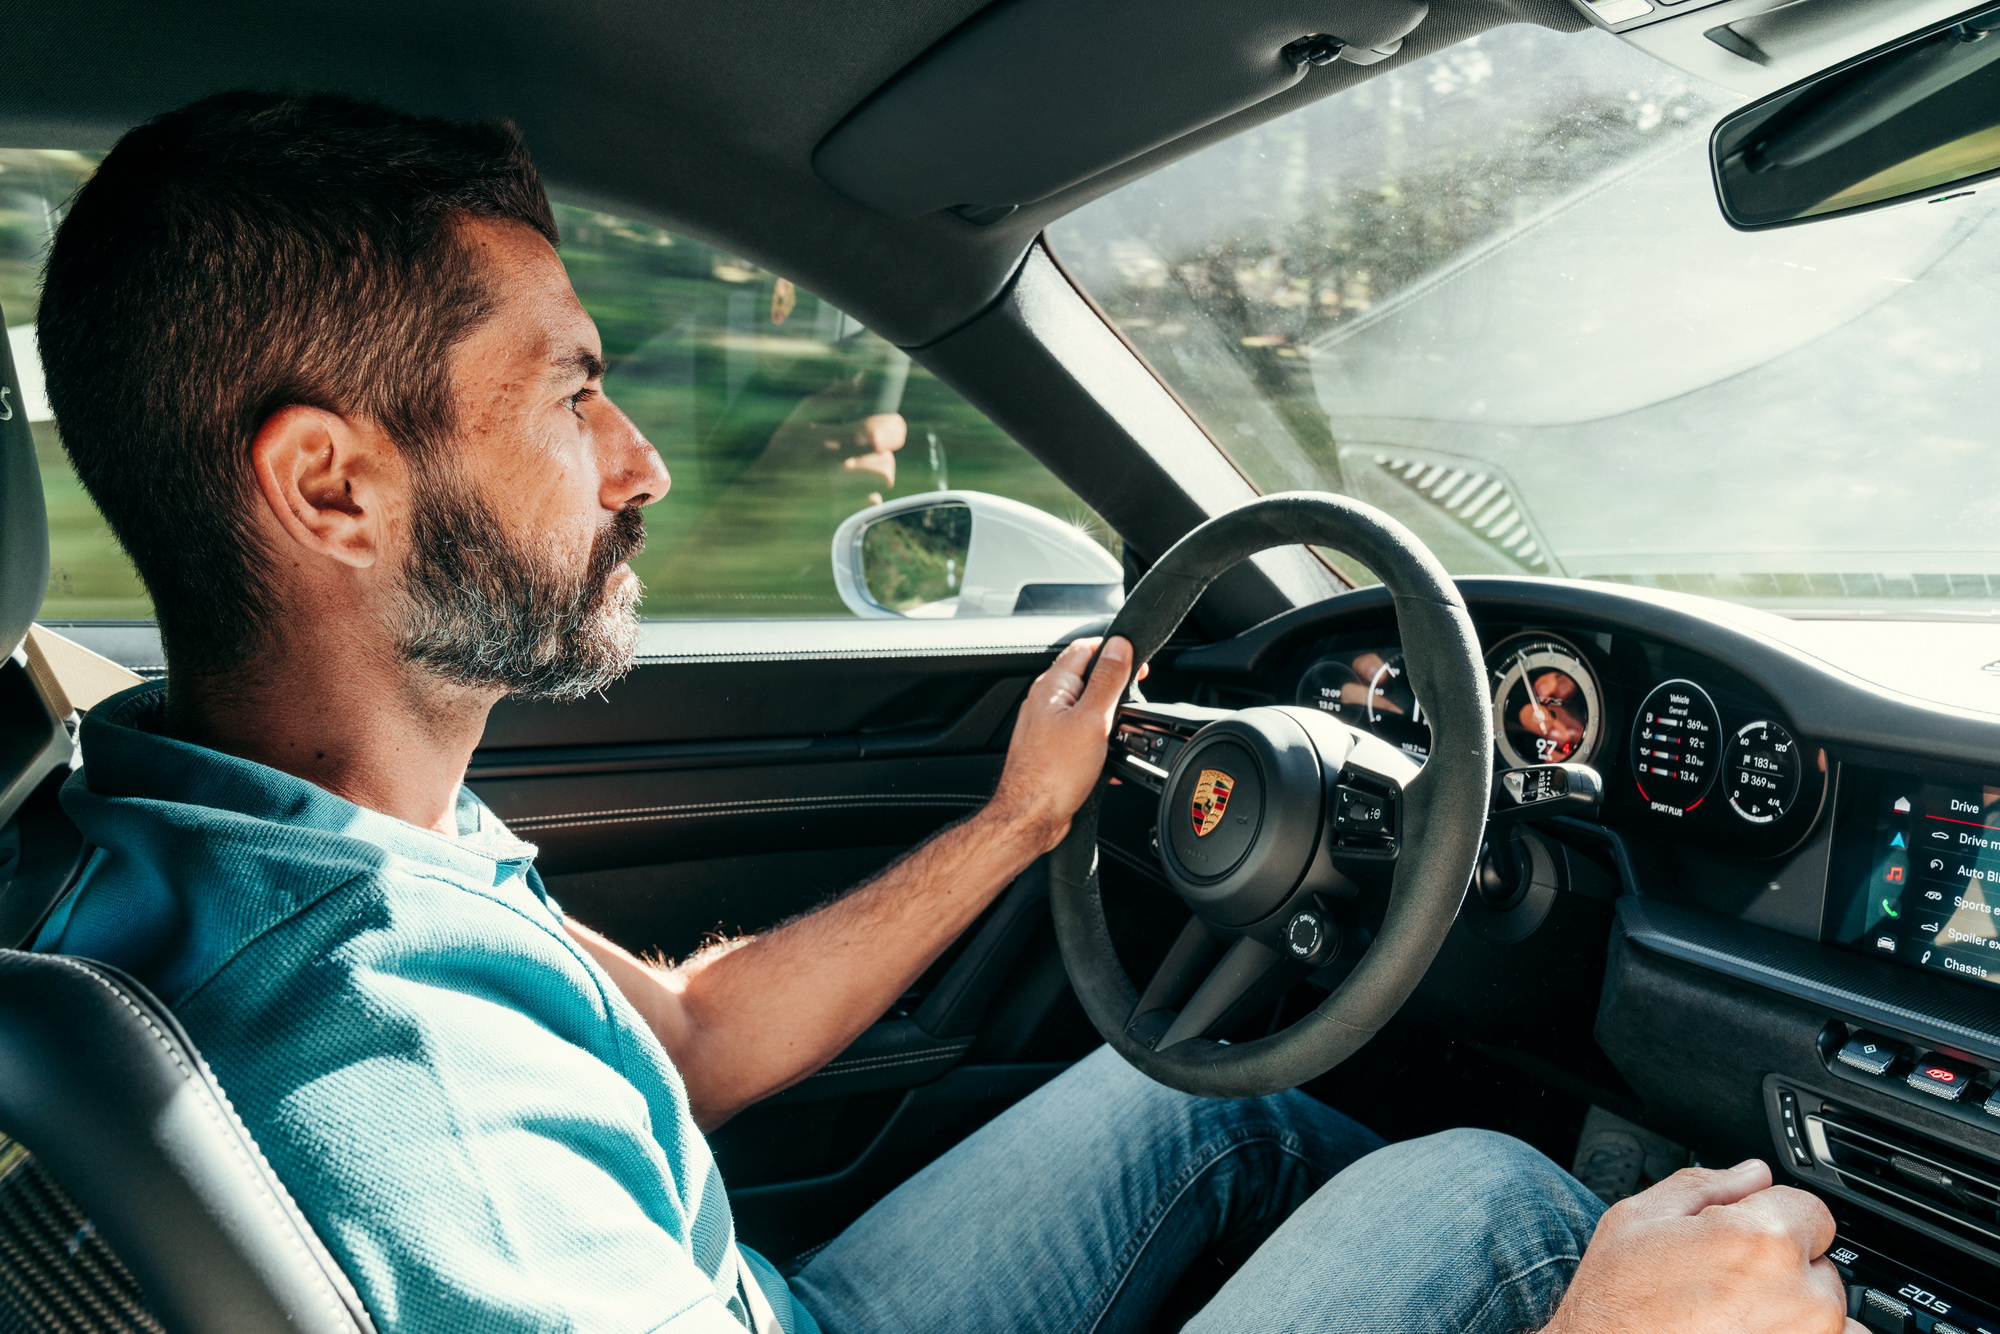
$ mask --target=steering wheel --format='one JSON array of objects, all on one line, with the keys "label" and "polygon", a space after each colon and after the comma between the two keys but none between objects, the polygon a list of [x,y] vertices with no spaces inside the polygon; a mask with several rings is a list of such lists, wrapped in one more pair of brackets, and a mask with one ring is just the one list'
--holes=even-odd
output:
[{"label": "steering wheel", "polygon": [[[1493,757],[1491,707],[1478,639],[1462,599],[1440,563],[1408,529],[1374,507],[1330,493],[1273,494],[1216,517],[1179,540],[1141,579],[1106,633],[1130,639],[1136,663],[1153,657],[1214,578],[1256,552],[1300,542],[1333,547],[1364,561],[1392,594],[1408,678],[1433,734],[1424,765],[1368,733],[1316,709],[1261,706],[1232,711],[1127,700],[1121,707],[1105,772],[1051,858],[1051,904],[1062,957],[1082,1006],[1107,1042],[1138,1069],[1172,1088],[1207,1097],[1256,1097],[1303,1084],[1353,1054],[1395,1014],[1421,980],[1452,926],[1475,869],[1487,814]],[[1098,883],[1098,831],[1106,800],[1153,801],[1158,860],[1171,887],[1194,914],[1143,992],[1134,989],[1115,950]],[[1338,985],[1324,1003],[1270,1036],[1232,1043],[1208,1037],[1321,968]]]}]

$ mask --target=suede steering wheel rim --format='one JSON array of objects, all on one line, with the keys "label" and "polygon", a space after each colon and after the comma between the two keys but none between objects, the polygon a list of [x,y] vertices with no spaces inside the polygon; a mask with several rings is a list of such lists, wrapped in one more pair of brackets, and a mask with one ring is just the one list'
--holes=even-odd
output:
[{"label": "suede steering wheel rim", "polygon": [[[1392,595],[1408,678],[1433,730],[1428,762],[1400,771],[1385,744],[1322,713],[1264,707],[1183,724],[1178,759],[1159,781],[1161,862],[1195,916],[1143,996],[1132,985],[1115,950],[1098,882],[1099,818],[1128,718],[1139,720],[1147,705],[1127,703],[1106,771],[1051,857],[1051,905],[1062,958],[1082,1006],[1106,1041],[1137,1069],[1171,1087],[1209,1098],[1258,1096],[1297,1086],[1351,1056],[1395,1014],[1423,978],[1455,919],[1478,861],[1493,766],[1491,703],[1478,639],[1460,594],[1439,562],[1410,530],[1374,507],[1331,493],[1293,492],[1266,496],[1212,519],[1180,539],[1141,579],[1106,633],[1130,639],[1136,663],[1153,657],[1214,578],[1256,552],[1302,542],[1340,549],[1367,564]],[[1386,902],[1363,953],[1326,1001],[1279,1032],[1234,1044],[1210,1039],[1187,1025],[1211,986],[1228,993],[1268,954],[1313,960],[1314,929],[1287,927],[1302,913],[1318,922],[1355,881],[1371,874],[1385,882]],[[1168,971],[1201,972],[1200,951],[1223,956],[1169,1026],[1164,1009],[1145,1010]],[[1389,838],[1343,833],[1355,791],[1381,795],[1393,821]],[[1246,847],[1232,874],[1210,877],[1198,863],[1226,860],[1238,843]],[[1229,846],[1213,856],[1201,840],[1211,837]]]}]

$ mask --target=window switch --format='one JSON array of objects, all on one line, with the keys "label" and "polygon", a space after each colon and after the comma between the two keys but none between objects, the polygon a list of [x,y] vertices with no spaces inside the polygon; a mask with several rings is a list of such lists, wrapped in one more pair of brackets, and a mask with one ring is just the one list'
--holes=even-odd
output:
[{"label": "window switch", "polygon": [[1873,1076],[1885,1075],[1894,1063],[1903,1053],[1899,1046],[1875,1035],[1867,1033],[1855,1033],[1837,1053],[1837,1061]]},{"label": "window switch", "polygon": [[1971,1084],[1970,1072],[1943,1058],[1928,1054],[1918,1060],[1905,1079],[1909,1087],[1950,1102],[1960,1101]]}]

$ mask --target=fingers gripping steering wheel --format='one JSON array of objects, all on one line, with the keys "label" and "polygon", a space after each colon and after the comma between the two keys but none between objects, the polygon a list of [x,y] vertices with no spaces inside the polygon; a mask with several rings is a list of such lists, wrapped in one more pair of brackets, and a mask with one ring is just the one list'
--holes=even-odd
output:
[{"label": "fingers gripping steering wheel", "polygon": [[[1400,523],[1370,506],[1329,493],[1273,494],[1212,519],[1183,538],[1141,579],[1107,633],[1128,637],[1138,663],[1157,653],[1213,578],[1258,551],[1303,542],[1336,548],[1366,562],[1392,593],[1409,680],[1433,731],[1429,759],[1421,768],[1394,747],[1320,710],[1260,706],[1236,711],[1128,702],[1122,706],[1106,771],[1051,858],[1051,897],[1055,928],[1069,976],[1087,1013],[1106,1040],[1137,1068],[1166,1085],[1210,1098],[1258,1096],[1299,1085],[1353,1055],[1400,1008],[1427,971],[1455,918],[1474,870],[1483,834],[1493,760],[1491,709],[1479,644],[1462,598],[1435,557]],[[1143,992],[1134,990],[1114,949],[1097,880],[1098,822],[1105,801],[1153,800],[1160,862],[1193,917]],[[1343,963],[1361,957],[1322,1005],[1270,1036],[1230,1044],[1206,1036],[1320,967]]]}]

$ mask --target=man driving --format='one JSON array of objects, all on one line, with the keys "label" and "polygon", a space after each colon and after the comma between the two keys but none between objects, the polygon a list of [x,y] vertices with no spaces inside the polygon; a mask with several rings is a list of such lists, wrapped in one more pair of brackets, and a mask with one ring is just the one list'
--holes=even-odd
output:
[{"label": "man driving", "polygon": [[1152,1083],[1101,1049],[918,1174],[787,1277],[738,1241],[704,1130],[821,1068],[884,1011],[1026,866],[1057,843],[1098,776],[1117,699],[1136,668],[1125,641],[1072,643],[1027,692],[993,798],[831,906],[669,966],[646,963],[562,914],[516,840],[461,781],[490,709],[503,697],[571,700],[607,686],[633,662],[643,509],[668,493],[659,455],[602,391],[603,349],[557,258],[558,232],[535,170],[511,128],[422,119],[341,97],[232,93],[200,102],[128,133],[79,194],[51,247],[40,324],[42,358],[66,449],[152,593],[171,674],[93,709],[64,803],[98,852],[35,944],[126,968],[175,1010],[275,1169],[385,1331],[1144,1331],[1194,1259],[1224,1243],[1254,1250],[1189,1331],[1838,1331],[1847,1326],[1826,1208],[1756,1163],[1680,1174],[1611,1209],[1525,1144],[1465,1130],[1393,1145],[1300,1092],[1238,1102],[1198,1100]]}]

